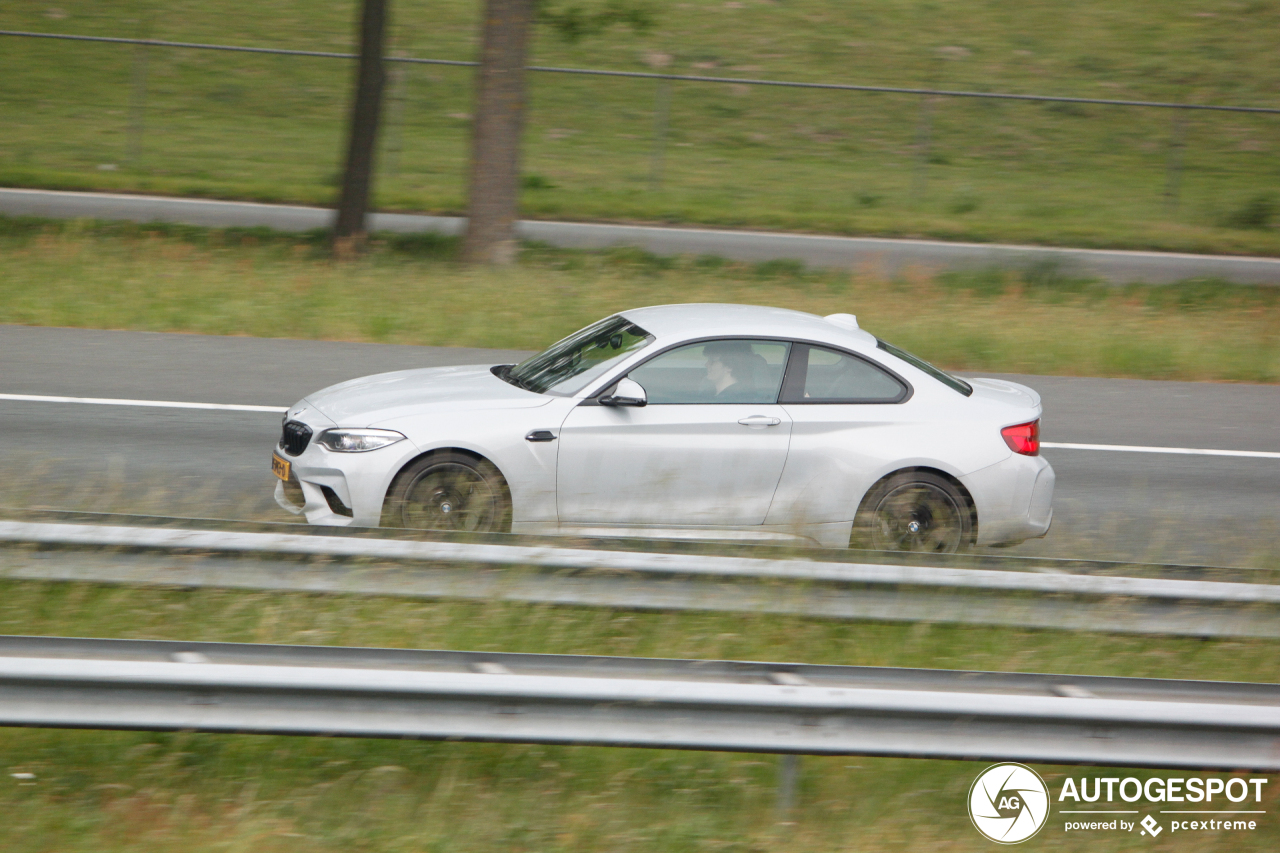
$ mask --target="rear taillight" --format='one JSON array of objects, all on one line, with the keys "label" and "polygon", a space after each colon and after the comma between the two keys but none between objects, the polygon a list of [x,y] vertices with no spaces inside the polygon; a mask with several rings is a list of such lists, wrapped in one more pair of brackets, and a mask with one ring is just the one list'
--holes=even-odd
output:
[{"label": "rear taillight", "polygon": [[1015,452],[1024,455],[1033,456],[1038,455],[1040,447],[1039,428],[1039,419],[1030,422],[1006,427],[1001,430],[1001,434],[1009,448]]}]

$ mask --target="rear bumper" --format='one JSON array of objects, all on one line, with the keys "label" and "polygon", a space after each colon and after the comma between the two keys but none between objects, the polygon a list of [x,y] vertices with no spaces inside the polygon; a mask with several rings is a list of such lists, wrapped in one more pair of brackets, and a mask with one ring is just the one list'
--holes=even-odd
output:
[{"label": "rear bumper", "polygon": [[1044,458],[1012,454],[1005,460],[961,478],[974,500],[978,515],[977,546],[988,546],[1014,543],[1047,535],[1052,522],[1052,502],[1056,476],[1050,464]]}]

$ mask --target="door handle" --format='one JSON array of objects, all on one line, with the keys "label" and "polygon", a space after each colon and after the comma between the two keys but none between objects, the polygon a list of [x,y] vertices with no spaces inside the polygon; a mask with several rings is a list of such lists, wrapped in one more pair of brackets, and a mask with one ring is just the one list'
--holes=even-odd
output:
[{"label": "door handle", "polygon": [[781,420],[775,417],[757,415],[744,418],[738,420],[739,424],[757,429],[780,424]]}]

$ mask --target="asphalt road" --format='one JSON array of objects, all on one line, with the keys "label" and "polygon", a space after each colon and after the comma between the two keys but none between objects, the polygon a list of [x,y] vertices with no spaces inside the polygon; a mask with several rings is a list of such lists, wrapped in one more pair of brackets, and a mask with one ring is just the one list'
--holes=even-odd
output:
[{"label": "asphalt road", "polygon": [[[279,434],[279,413],[172,409],[0,400],[0,472],[6,484],[0,504],[165,514],[288,518],[269,498],[274,482],[267,468],[267,457]],[[352,377],[411,367],[517,360],[520,352],[29,327],[0,326],[0,394],[110,398],[272,406],[286,406],[316,389]],[[1058,473],[1055,525],[1048,538],[1018,546],[1011,553],[1166,561],[1204,560],[1237,565],[1257,564],[1280,551],[1280,459],[1254,459],[1054,449],[1043,451]],[[1009,375],[1041,392],[1045,406],[1043,438],[1051,442],[1280,452],[1280,387]]]},{"label": "asphalt road", "polygon": [[[793,258],[815,267],[853,269],[888,277],[910,269],[923,272],[994,267],[1021,269],[1050,262],[1066,273],[1116,282],[1166,283],[1194,277],[1206,277],[1251,284],[1280,284],[1280,259],[1136,251],[1100,250],[878,238],[855,238],[766,232],[524,220],[517,225],[520,237],[567,248],[598,249],[613,246],[635,246],[660,255],[707,254],[748,262]],[[0,215],[54,218],[88,218],[181,223],[209,227],[262,226],[285,231],[302,231],[330,227],[333,212],[324,208],[150,196],[0,188]],[[463,218],[383,213],[371,215],[370,228],[376,231],[457,234],[464,229]]]}]

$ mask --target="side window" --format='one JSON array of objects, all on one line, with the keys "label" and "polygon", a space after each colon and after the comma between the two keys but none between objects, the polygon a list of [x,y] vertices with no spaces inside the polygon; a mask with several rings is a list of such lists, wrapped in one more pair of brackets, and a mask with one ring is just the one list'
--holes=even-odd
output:
[{"label": "side window", "polygon": [[781,401],[785,403],[890,403],[900,401],[906,393],[906,387],[889,373],[865,360],[848,354],[816,346],[796,344]]},{"label": "side window", "polygon": [[671,404],[743,403],[771,404],[776,402],[791,344],[785,342],[746,340],[722,340],[695,344],[675,349],[656,357],[630,372],[629,377],[644,387],[650,405]]}]

